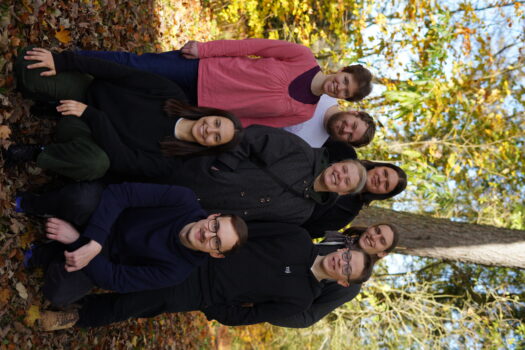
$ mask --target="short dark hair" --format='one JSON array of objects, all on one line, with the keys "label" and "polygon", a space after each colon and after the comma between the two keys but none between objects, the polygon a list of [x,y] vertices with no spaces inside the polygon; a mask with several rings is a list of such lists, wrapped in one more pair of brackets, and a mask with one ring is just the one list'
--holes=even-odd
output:
[{"label": "short dark hair", "polygon": [[356,64],[354,65],[347,66],[342,69],[343,72],[352,74],[354,79],[358,85],[358,88],[354,94],[346,99],[347,101],[354,102],[359,101],[369,95],[372,90],[372,86],[371,82],[373,77],[370,71],[362,66],[361,64]]},{"label": "short dark hair", "polygon": [[383,194],[377,194],[365,192],[358,195],[365,205],[368,206],[374,200],[382,200],[390,198],[395,196],[400,193],[406,188],[407,184],[407,176],[405,172],[399,167],[395,165],[390,163],[376,162],[365,160],[360,160],[361,164],[364,166],[367,171],[372,169],[378,167],[384,166],[393,169],[398,175],[399,179],[398,183],[389,193]]},{"label": "short dark hair", "polygon": [[203,117],[210,116],[219,116],[231,120],[234,126],[234,134],[232,140],[224,144],[212,147],[207,147],[194,142],[189,142],[177,139],[173,136],[166,137],[164,140],[160,140],[161,149],[164,155],[168,157],[179,156],[188,156],[186,155],[196,156],[218,154],[233,148],[240,142],[243,136],[243,128],[239,119],[230,112],[223,110],[214,108],[190,106],[183,102],[175,99],[168,99],[165,103],[164,110],[169,117],[180,117],[191,120],[197,120]]},{"label": "short dark hair", "polygon": [[376,129],[376,124],[373,118],[367,113],[363,111],[357,111],[356,117],[360,119],[367,125],[367,129],[363,135],[360,139],[349,144],[357,148],[365,146],[369,144],[373,139],[375,135]]},{"label": "short dark hair", "polygon": [[227,217],[231,218],[231,222],[234,229],[237,234],[238,240],[234,246],[230,250],[220,252],[225,256],[231,255],[236,252],[241,246],[247,242],[248,238],[248,227],[246,223],[240,216],[233,214],[221,214],[221,217]]},{"label": "short dark hair", "polygon": [[363,270],[360,276],[357,278],[350,280],[351,283],[362,283],[368,280],[371,276],[375,262],[379,259],[377,259],[373,257],[369,254],[360,249],[351,248],[350,250],[354,251],[358,251],[362,253],[363,253],[364,261],[364,265]]},{"label": "short dark hair", "polygon": [[[389,253],[393,251],[397,245],[399,241],[399,232],[396,226],[392,224],[388,223],[378,223],[376,224],[370,225],[369,227],[374,227],[384,225],[390,227],[393,233],[393,240],[391,246],[387,249],[384,252]],[[356,235],[360,236],[365,233],[368,228],[368,227],[356,226],[355,227],[351,227],[342,232],[341,234],[348,237]]]}]

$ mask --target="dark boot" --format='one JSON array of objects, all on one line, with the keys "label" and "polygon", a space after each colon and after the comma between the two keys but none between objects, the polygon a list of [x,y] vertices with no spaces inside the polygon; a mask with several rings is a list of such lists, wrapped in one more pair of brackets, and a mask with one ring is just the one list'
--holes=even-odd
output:
[{"label": "dark boot", "polygon": [[4,153],[5,161],[5,165],[8,166],[19,164],[30,161],[36,161],[37,156],[44,150],[44,146],[36,144],[14,144],[9,147]]}]

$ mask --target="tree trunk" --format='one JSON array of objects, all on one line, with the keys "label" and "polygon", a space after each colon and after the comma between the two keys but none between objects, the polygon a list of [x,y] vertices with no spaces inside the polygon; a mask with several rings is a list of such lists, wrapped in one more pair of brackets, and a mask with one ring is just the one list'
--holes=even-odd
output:
[{"label": "tree trunk", "polygon": [[456,222],[444,219],[374,207],[370,207],[361,211],[360,215],[353,221],[352,225],[365,226],[380,222],[393,223],[400,231],[400,240],[396,252],[398,253],[480,264],[484,265],[517,268],[525,268],[525,231],[501,228],[490,226]]}]

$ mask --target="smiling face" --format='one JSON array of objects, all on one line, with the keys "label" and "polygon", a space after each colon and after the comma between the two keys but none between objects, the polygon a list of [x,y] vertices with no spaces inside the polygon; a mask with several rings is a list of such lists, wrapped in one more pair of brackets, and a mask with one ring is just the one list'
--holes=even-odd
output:
[{"label": "smiling face", "polygon": [[349,251],[348,247],[331,253],[323,257],[323,261],[321,263],[321,267],[326,275],[331,279],[336,280],[341,286],[347,287],[349,284],[348,280],[354,280],[358,278],[363,274],[364,266],[364,254],[359,251],[350,251],[349,262],[345,261],[344,253]]},{"label": "smiling face", "polygon": [[207,117],[202,117],[195,121],[192,127],[191,132],[196,142],[204,146],[211,147],[226,144],[232,140],[235,132],[234,124],[230,119],[219,116],[205,116]]},{"label": "smiling face", "polygon": [[331,97],[341,99],[346,99],[352,97],[358,89],[358,85],[354,78],[352,74],[340,71],[334,74],[328,75],[322,85],[323,93],[328,95]]},{"label": "smiling face", "polygon": [[[182,245],[189,249],[208,253],[213,257],[224,257],[220,252],[229,251],[238,241],[238,236],[232,224],[231,217],[220,217],[219,214],[212,214],[209,217],[187,225],[183,228],[179,234],[179,237]],[[212,232],[212,228],[217,230],[217,233]],[[217,218],[216,222],[213,221]],[[217,226],[212,225],[217,224]]]},{"label": "smiling face", "polygon": [[370,193],[377,194],[387,194],[391,192],[397,185],[399,181],[399,176],[397,172],[393,169],[388,167],[383,166],[379,166],[374,168],[367,171],[367,179],[365,189],[365,191]]},{"label": "smiling face", "polygon": [[368,227],[366,231],[360,236],[359,241],[359,247],[369,254],[376,254],[381,257],[386,255],[385,250],[389,249],[392,245],[394,240],[394,233],[390,226],[386,225],[377,225]]},{"label": "smiling face", "polygon": [[356,142],[361,139],[369,127],[361,118],[357,117],[357,111],[348,111],[346,112],[340,112],[331,116],[326,125],[327,131],[334,140],[344,142],[351,144]]},{"label": "smiling face", "polygon": [[333,192],[343,195],[351,192],[358,186],[360,179],[360,175],[356,164],[350,161],[344,161],[342,162],[334,163],[324,170],[319,176],[320,188],[314,188],[316,191]]}]

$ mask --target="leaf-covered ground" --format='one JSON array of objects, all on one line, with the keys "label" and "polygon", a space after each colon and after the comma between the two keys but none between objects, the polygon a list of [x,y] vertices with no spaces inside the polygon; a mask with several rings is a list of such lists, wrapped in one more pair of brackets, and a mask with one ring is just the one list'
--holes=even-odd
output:
[{"label": "leaf-covered ground", "polygon": [[[106,0],[95,1],[27,0],[14,0],[0,3],[0,141],[3,149],[13,142],[49,142],[52,136],[54,122],[37,118],[30,113],[31,102],[23,99],[16,91],[16,84],[12,76],[13,61],[19,49],[30,44],[52,49],[78,48],[133,51],[138,53],[168,50],[179,47],[188,39],[207,40],[212,32],[208,16],[197,0],[134,0],[130,1]],[[41,296],[42,272],[28,272],[22,267],[23,251],[32,240],[42,238],[42,220],[26,217],[14,212],[12,200],[17,191],[36,190],[49,184],[59,185],[63,180],[44,173],[33,164],[6,169],[1,158],[0,182],[0,349],[72,349],[83,348],[98,349],[167,348],[186,349],[216,347],[216,326],[210,324],[198,313],[165,316],[150,320],[129,321],[113,326],[86,331],[77,329],[52,333],[40,332],[37,327],[40,310],[46,309],[48,304]]]}]

